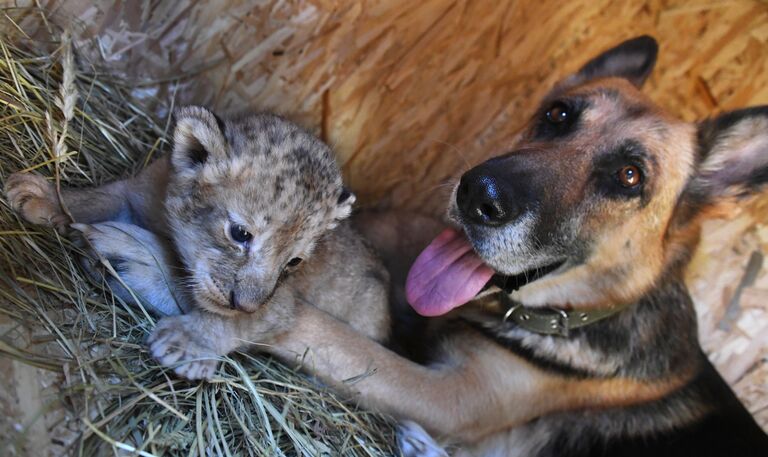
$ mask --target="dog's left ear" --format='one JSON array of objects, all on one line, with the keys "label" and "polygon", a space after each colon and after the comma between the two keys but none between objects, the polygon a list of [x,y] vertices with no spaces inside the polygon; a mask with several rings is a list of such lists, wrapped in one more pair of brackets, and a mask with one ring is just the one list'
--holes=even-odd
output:
[{"label": "dog's left ear", "polygon": [[761,106],[730,112],[702,122],[698,126],[699,165],[695,176],[689,184],[688,191],[711,204],[722,202],[737,200],[762,191],[768,183],[768,106]]},{"label": "dog's left ear", "polygon": [[658,45],[655,39],[647,35],[643,35],[626,41],[592,59],[575,74],[565,81],[566,85],[577,85],[595,79],[613,77],[625,78],[636,86],[641,87],[654,68],[658,52]]}]

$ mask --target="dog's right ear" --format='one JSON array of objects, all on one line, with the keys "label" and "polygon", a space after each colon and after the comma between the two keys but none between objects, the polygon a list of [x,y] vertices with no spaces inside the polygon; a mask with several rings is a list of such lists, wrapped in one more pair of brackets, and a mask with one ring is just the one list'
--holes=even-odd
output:
[{"label": "dog's right ear", "polygon": [[658,45],[655,39],[647,35],[643,35],[626,41],[592,59],[575,74],[566,80],[565,84],[569,86],[578,85],[594,79],[613,77],[618,77],[627,79],[637,87],[641,87],[654,68],[658,52]]},{"label": "dog's right ear", "polygon": [[174,143],[171,159],[171,163],[177,172],[192,171],[204,164],[210,157],[225,156],[227,144],[224,136],[225,126],[224,122],[210,110],[197,106],[188,106],[177,109],[174,114],[176,124],[173,135]]},{"label": "dog's right ear", "polygon": [[689,184],[689,189],[714,204],[741,199],[765,190],[768,185],[768,105],[729,112],[698,124],[699,165],[697,173]]},{"label": "dog's right ear", "polygon": [[744,199],[754,196],[768,189],[768,105],[729,112],[697,124],[697,155],[694,171],[682,194],[670,227],[670,238],[692,239],[686,230],[697,227],[702,220],[711,217],[727,216],[742,204]]}]

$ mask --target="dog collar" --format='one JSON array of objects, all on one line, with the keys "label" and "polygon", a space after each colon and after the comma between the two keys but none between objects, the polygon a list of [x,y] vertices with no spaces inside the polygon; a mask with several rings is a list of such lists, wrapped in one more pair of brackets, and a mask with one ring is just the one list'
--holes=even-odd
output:
[{"label": "dog collar", "polygon": [[503,291],[499,293],[502,304],[508,308],[503,318],[503,322],[511,321],[520,327],[530,332],[548,335],[559,335],[567,338],[571,330],[584,327],[607,318],[616,314],[625,308],[624,306],[613,306],[606,308],[590,310],[578,310],[568,311],[560,309],[546,308],[533,308],[525,307],[520,303],[514,301]]}]

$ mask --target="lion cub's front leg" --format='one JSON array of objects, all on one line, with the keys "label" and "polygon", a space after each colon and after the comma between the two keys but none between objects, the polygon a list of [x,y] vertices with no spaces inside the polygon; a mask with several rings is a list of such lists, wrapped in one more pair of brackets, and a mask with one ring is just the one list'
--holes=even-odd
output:
[{"label": "lion cub's front leg", "polygon": [[152,356],[163,365],[174,369],[179,376],[189,379],[212,379],[220,358],[238,349],[270,340],[286,331],[294,311],[294,295],[286,288],[278,288],[270,302],[251,315],[234,317],[215,314],[202,310],[196,310],[182,316],[171,316],[161,319],[147,341]]},{"label": "lion cub's front leg", "polygon": [[[62,186],[60,196],[57,192],[53,183],[42,176],[27,172],[17,172],[8,177],[4,189],[9,203],[14,210],[30,223],[55,227],[60,232],[65,233],[70,222],[95,223],[107,221],[120,221],[140,225],[156,233],[167,234],[163,203],[169,172],[168,159],[160,159],[155,161],[135,177],[111,182],[97,187],[83,188],[70,188]],[[66,207],[67,211],[63,209],[62,204]]]}]

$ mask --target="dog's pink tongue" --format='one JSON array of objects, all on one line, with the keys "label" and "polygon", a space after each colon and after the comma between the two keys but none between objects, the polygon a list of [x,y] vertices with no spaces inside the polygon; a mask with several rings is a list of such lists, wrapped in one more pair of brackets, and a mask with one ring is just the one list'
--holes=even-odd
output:
[{"label": "dog's pink tongue", "polygon": [[446,229],[432,241],[430,245],[422,251],[410,269],[406,283],[406,297],[414,309],[423,316],[438,316],[466,303],[478,294],[494,273],[477,255],[464,235],[453,229]]}]

